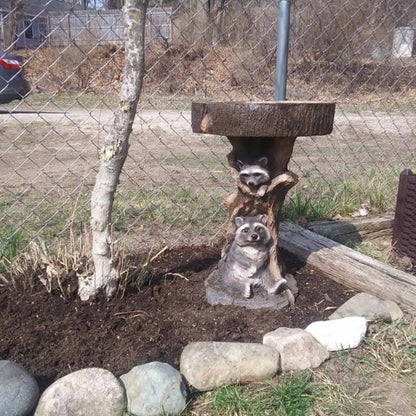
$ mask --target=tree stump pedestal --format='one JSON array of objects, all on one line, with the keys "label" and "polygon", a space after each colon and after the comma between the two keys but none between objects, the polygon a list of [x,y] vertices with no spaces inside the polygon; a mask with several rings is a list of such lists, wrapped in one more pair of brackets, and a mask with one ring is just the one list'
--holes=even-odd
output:
[{"label": "tree stump pedestal", "polygon": [[212,304],[237,304],[250,308],[273,307],[282,307],[294,302],[297,291],[296,283],[293,278],[284,276],[284,268],[278,252],[278,216],[287,193],[298,181],[297,175],[287,169],[295,141],[297,136],[326,135],[332,131],[335,108],[334,103],[278,101],[280,102],[193,102],[192,107],[192,132],[226,136],[232,145],[232,150],[227,156],[231,174],[237,184],[237,192],[227,197],[225,203],[229,213],[229,221],[226,242],[222,251],[222,257],[217,269],[210,275],[206,282],[208,302]]}]

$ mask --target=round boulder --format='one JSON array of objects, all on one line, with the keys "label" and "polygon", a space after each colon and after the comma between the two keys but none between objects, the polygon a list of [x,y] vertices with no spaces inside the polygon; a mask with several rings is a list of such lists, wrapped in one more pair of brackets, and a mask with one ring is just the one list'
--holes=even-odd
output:
[{"label": "round boulder", "polygon": [[122,416],[125,404],[125,393],[123,387],[115,376],[110,372],[104,369],[96,368],[87,368],[69,374],[59,379],[46,389],[42,395],[34,416]]},{"label": "round boulder", "polygon": [[35,406],[39,396],[39,390],[38,385],[34,377],[30,374],[20,365],[8,360],[0,360],[0,415],[15,416],[27,416]]},{"label": "round boulder", "polygon": [[179,372],[168,364],[159,362],[153,362],[138,366],[136,366],[127,373],[121,376],[120,378],[126,390],[127,398],[127,411],[134,416],[156,416],[162,413],[169,414],[176,414],[180,413],[185,409],[187,401],[187,389],[182,376]]},{"label": "round boulder", "polygon": [[329,318],[331,320],[354,316],[359,316],[363,317],[368,321],[374,321],[378,320],[393,321],[399,320],[403,317],[403,313],[397,304],[389,300],[382,300],[373,295],[365,293],[359,293],[347,301],[334,312]]},{"label": "round boulder", "polygon": [[264,335],[263,339],[263,343],[276,349],[280,354],[282,372],[295,371],[299,371],[319,367],[321,363],[329,358],[329,351],[310,334],[302,329],[281,327]]},{"label": "round boulder", "polygon": [[223,385],[243,382],[248,381],[258,381],[270,379],[277,373],[279,366],[279,353],[273,348],[266,345],[251,343],[204,342],[196,342],[188,345],[183,350],[180,361],[180,370],[190,385],[201,391],[207,391]]}]

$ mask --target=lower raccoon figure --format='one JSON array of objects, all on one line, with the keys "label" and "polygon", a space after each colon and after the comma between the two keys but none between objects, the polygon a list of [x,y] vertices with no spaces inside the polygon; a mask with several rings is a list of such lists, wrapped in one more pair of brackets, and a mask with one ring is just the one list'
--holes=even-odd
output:
[{"label": "lower raccoon figure", "polygon": [[220,268],[225,285],[238,290],[247,298],[251,297],[252,293],[252,287],[262,285],[262,280],[261,276],[269,264],[269,252],[271,237],[270,233],[266,225],[266,215],[256,215],[258,216],[236,217],[235,222],[237,228],[234,239],[225,258],[220,264]]},{"label": "lower raccoon figure", "polygon": [[264,196],[270,183],[270,173],[267,167],[268,161],[268,157],[262,157],[251,164],[245,163],[240,160],[236,161],[239,167],[239,177],[240,181],[250,187],[251,190],[260,196]]}]

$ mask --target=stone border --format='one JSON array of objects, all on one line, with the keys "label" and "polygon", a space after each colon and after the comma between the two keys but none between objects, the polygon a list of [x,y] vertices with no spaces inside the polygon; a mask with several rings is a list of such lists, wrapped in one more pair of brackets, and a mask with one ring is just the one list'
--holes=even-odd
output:
[{"label": "stone border", "polygon": [[[180,361],[180,373],[168,364],[154,362],[135,367],[129,372],[118,379],[107,370],[96,368],[83,369],[69,374],[57,380],[47,388],[38,401],[38,392],[33,389],[34,378],[19,365],[9,361],[0,361],[0,414],[7,414],[11,416],[23,416],[29,414],[36,405],[35,416],[71,416],[75,409],[83,408],[86,416],[123,416],[126,409],[136,416],[144,415],[148,416],[157,415],[163,411],[170,413],[179,413],[185,409],[188,398],[188,385],[200,391],[208,391],[224,385],[260,380],[267,380],[280,373],[291,371],[300,371],[317,367],[330,356],[329,352],[357,347],[364,338],[367,328],[367,321],[378,320],[394,320],[401,319],[403,314],[399,307],[392,302],[382,301],[371,295],[362,293],[353,297],[343,305],[326,321],[318,321],[311,324],[305,329],[281,328],[264,335],[262,343],[204,342],[191,343],[184,348]],[[145,388],[150,388],[152,394],[139,395]],[[18,373],[18,377],[10,378],[10,371]]]}]

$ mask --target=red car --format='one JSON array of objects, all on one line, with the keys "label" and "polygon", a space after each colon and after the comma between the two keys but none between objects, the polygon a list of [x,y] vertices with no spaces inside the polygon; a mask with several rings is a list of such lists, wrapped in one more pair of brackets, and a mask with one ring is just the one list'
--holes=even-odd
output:
[{"label": "red car", "polygon": [[22,65],[18,57],[4,52],[0,52],[0,103],[7,103],[15,99],[20,100],[26,96],[30,92],[30,87],[23,75]]}]

